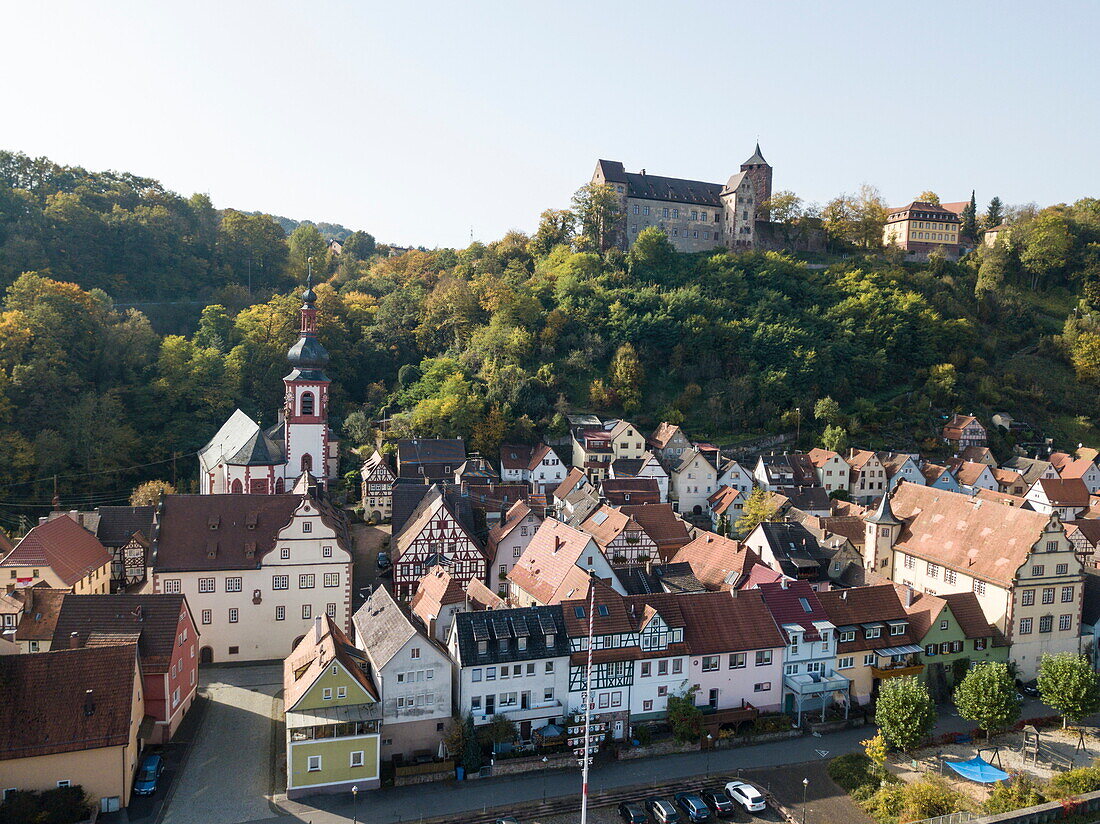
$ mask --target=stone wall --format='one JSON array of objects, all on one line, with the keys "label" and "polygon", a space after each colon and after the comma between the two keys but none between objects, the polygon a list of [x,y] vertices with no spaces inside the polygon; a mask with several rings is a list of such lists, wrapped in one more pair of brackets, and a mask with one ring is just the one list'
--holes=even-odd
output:
[{"label": "stone wall", "polygon": [[1062,818],[1069,812],[1083,814],[1100,810],[1100,792],[1093,792],[1074,797],[1071,811],[1064,802],[1056,801],[1005,813],[972,819],[968,824],[1042,824]]}]

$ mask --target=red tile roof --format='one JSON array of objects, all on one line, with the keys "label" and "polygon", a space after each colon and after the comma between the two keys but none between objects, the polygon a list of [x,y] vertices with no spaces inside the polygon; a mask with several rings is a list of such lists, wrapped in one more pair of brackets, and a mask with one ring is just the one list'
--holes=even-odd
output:
[{"label": "red tile roof", "polygon": [[613,505],[632,504],[636,505],[660,503],[660,491],[657,479],[645,477],[605,479],[601,483],[601,493]]},{"label": "red tile roof", "polygon": [[1052,505],[1067,506],[1088,507],[1090,503],[1090,492],[1081,478],[1058,479],[1039,478],[1037,482]]},{"label": "red tile roof", "polygon": [[1096,464],[1091,460],[1084,458],[1081,458],[1069,461],[1058,467],[1059,473],[1062,479],[1083,478],[1086,473],[1096,468]]},{"label": "red tile roof", "polygon": [[999,630],[988,621],[974,592],[970,591],[940,595],[947,603],[967,638],[983,638],[992,637],[999,638],[1001,634]]},{"label": "red tile roof", "polygon": [[726,589],[736,585],[744,574],[760,561],[755,552],[737,541],[711,532],[699,531],[694,539],[678,550],[672,559],[672,563],[685,562],[689,564],[695,577],[709,589],[715,590]]},{"label": "red tile roof", "polygon": [[409,604],[409,610],[427,626],[430,620],[438,617],[442,607],[465,601],[465,594],[461,581],[453,576],[441,564],[433,567],[418,581],[417,590]]},{"label": "red tile roof", "polygon": [[831,622],[818,596],[807,581],[780,582],[776,583],[763,583],[758,588],[769,611],[781,629],[786,624],[796,624],[802,627],[808,640],[816,640],[818,632],[814,626],[814,622]]},{"label": "red tile roof", "polygon": [[708,499],[712,512],[718,515],[724,515],[740,496],[741,498],[741,492],[733,487],[727,486],[723,486]]},{"label": "red tile roof", "polygon": [[563,499],[579,485],[583,482],[587,483],[587,478],[581,469],[573,468],[566,476],[556,489],[552,493],[554,498]]},{"label": "red tile roof", "polygon": [[670,504],[660,504],[632,505],[620,507],[620,511],[634,519],[657,545],[663,559],[667,560],[680,548],[691,540],[689,525],[677,515]]},{"label": "red tile roof", "polygon": [[16,641],[52,641],[57,620],[65,597],[70,594],[69,590],[49,588],[43,584],[14,591],[15,595],[23,600],[23,614],[15,634]]},{"label": "red tile roof", "polygon": [[136,647],[132,644],[117,644],[36,654],[0,656],[0,761],[126,745],[130,739],[135,679],[138,671]]},{"label": "red tile roof", "polygon": [[[909,616],[892,584],[881,584],[819,593],[819,599],[831,622],[837,627],[889,621],[908,621]],[[903,635],[893,635],[885,628],[878,638],[867,639],[862,632],[857,632],[855,640],[838,644],[838,652],[901,646],[914,642],[908,627]]]},{"label": "red tile roof", "polygon": [[[291,710],[334,660],[339,662],[374,701],[378,701],[379,693],[370,675],[360,666],[360,662],[365,662],[365,655],[354,646],[346,635],[332,619],[326,615],[315,618],[315,624],[309,630],[284,662],[284,703],[287,710]],[[317,638],[319,630],[321,637]]]},{"label": "red tile roof", "polygon": [[584,550],[591,544],[599,552],[591,536],[554,519],[547,519],[542,523],[520,558],[508,574],[509,579],[541,604],[548,605],[586,593],[588,588],[589,573],[576,565]]},{"label": "red tile roof", "polygon": [[33,527],[0,563],[0,567],[32,567],[49,568],[68,586],[73,586],[90,573],[111,563],[112,555],[92,534],[68,517],[59,517]]}]

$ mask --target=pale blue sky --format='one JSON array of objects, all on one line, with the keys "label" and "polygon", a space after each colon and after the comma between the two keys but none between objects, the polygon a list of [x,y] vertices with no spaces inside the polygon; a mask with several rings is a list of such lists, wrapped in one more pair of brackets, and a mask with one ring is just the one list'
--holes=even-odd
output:
[{"label": "pale blue sky", "polygon": [[751,154],[756,138],[775,169],[775,186],[820,203],[869,181],[895,204],[931,187],[945,200],[962,200],[976,187],[980,203],[998,193],[1006,203],[1067,201],[1100,194],[1100,59],[1096,45],[1100,2],[966,2],[644,2],[205,2],[8,2],[2,6],[0,147],[95,169],[114,168],[154,177],[181,193],[208,192],[218,205],[334,222],[371,231],[383,242],[440,246],[495,239],[510,228],[532,231],[543,208],[565,206],[601,156],[654,173],[723,182]]}]

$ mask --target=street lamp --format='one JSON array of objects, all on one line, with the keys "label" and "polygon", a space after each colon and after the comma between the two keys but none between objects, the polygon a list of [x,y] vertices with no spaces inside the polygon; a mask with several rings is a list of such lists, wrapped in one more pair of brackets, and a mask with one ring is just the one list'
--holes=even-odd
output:
[{"label": "street lamp", "polygon": [[543,764],[543,802],[546,803],[547,793],[547,771],[546,766],[548,763],[548,757],[544,756],[541,760]]},{"label": "street lamp", "polygon": [[353,824],[358,824],[357,819],[357,798],[359,790],[356,784],[352,786],[351,790],[353,797]]},{"label": "street lamp", "polygon": [[707,777],[709,778],[711,774],[711,765],[710,763],[713,738],[712,734],[708,732],[706,738],[708,743],[707,746]]},{"label": "street lamp", "polygon": [[803,790],[802,819],[802,824],[806,824],[806,815],[807,791],[809,782],[807,777],[802,780]]}]

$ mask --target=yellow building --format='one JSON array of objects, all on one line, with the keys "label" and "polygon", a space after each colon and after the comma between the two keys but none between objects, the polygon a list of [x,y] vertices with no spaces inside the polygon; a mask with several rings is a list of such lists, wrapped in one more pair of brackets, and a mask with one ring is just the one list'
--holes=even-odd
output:
[{"label": "yellow building", "polygon": [[145,714],[141,675],[135,644],[117,644],[26,655],[0,656],[0,788],[39,791],[68,786],[80,786],[101,812],[113,812],[128,804],[141,749],[139,731]]},{"label": "yellow building", "polygon": [[9,592],[43,583],[50,587],[72,591],[76,594],[108,594],[110,590],[112,555],[96,538],[93,534],[79,525],[71,517],[58,517],[33,527],[0,562],[0,578]]},{"label": "yellow building", "polygon": [[961,221],[959,215],[943,206],[923,201],[915,201],[906,206],[890,210],[883,230],[883,244],[903,250],[913,257],[927,257],[932,251],[938,251],[951,259],[959,256],[959,237]]},{"label": "yellow building", "polygon": [[304,637],[284,663],[284,694],[286,729],[287,793],[289,799],[311,794],[373,789],[379,786],[379,758],[381,711],[377,689],[368,672],[369,664],[364,653],[356,649],[334,621],[327,617],[316,619],[314,629]]}]

